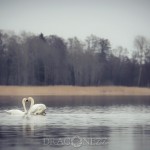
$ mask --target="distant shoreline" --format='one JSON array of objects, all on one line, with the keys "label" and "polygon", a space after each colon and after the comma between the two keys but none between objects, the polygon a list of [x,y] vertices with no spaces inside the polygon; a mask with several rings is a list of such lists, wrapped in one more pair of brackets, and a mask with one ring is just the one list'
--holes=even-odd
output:
[{"label": "distant shoreline", "polygon": [[114,86],[102,86],[94,87],[96,86],[90,87],[91,86],[86,87],[76,86],[0,86],[0,96],[40,96],[80,96],[120,96],[143,96],[150,95],[150,88],[144,88],[132,87]]}]

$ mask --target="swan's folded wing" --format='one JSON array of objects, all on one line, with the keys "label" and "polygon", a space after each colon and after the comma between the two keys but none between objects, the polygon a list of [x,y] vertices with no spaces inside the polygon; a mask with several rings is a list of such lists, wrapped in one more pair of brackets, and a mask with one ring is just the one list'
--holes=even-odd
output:
[{"label": "swan's folded wing", "polygon": [[32,106],[30,110],[30,113],[34,113],[32,114],[37,113],[41,113],[46,110],[46,106],[43,104],[36,104]]},{"label": "swan's folded wing", "polygon": [[10,114],[17,115],[23,115],[25,113],[23,111],[15,109],[11,109],[13,110],[6,110],[4,111]]}]

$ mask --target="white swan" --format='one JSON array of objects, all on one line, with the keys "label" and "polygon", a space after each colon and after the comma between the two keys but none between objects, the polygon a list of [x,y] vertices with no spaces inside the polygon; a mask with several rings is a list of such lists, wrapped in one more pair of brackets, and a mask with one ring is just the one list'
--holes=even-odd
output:
[{"label": "white swan", "polygon": [[18,110],[19,109],[6,110],[6,112],[12,115],[23,115],[27,114],[27,110],[25,104],[25,102],[28,102],[28,99],[27,98],[23,98],[22,101],[24,111]]},{"label": "white swan", "polygon": [[28,97],[28,100],[31,101],[30,110],[29,108],[28,114],[37,115],[46,115],[45,110],[46,110],[46,106],[43,104],[34,104],[34,99],[32,97]]}]

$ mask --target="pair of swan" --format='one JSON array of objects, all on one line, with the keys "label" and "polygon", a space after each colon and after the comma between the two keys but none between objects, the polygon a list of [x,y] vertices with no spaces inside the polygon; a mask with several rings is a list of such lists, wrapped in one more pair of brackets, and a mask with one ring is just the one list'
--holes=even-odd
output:
[{"label": "pair of swan", "polygon": [[[27,98],[23,98],[22,100],[22,103],[24,111],[18,110],[19,109],[14,109],[6,111],[8,113],[14,115],[25,115],[29,114],[34,115],[46,115],[45,110],[46,110],[46,106],[43,104],[34,104],[34,99],[31,97]],[[27,111],[25,104],[26,102],[30,101],[31,102],[29,110]]]}]

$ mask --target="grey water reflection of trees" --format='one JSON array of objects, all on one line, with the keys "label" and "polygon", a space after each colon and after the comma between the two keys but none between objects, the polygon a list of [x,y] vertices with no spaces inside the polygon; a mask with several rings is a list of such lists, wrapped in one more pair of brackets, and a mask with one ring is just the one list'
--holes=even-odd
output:
[{"label": "grey water reflection of trees", "polygon": [[[0,127],[0,134],[1,132],[0,139],[1,142],[0,147],[1,148],[3,149],[3,148],[7,149],[8,147],[8,149],[14,147],[15,150],[15,147],[29,146],[32,142],[34,145],[35,141],[35,140],[29,136],[31,134],[31,131],[30,126],[26,126],[26,136],[25,133],[25,128],[24,130],[21,126],[17,125],[19,126],[13,126],[9,125],[11,126]],[[30,131],[30,134],[29,133]]]},{"label": "grey water reflection of trees", "polygon": [[[86,142],[87,145],[82,145],[81,146],[97,146],[96,143],[94,144],[94,139],[95,141],[99,139],[99,141],[97,141],[99,145],[98,146],[107,146],[109,142],[110,138],[109,139],[110,133],[111,131],[109,127],[105,126],[99,126],[95,127],[95,126],[87,128],[78,127],[74,128],[70,127],[66,128],[60,127],[53,127],[49,126],[48,128],[47,126],[47,131],[45,135],[45,140],[46,138],[45,144],[46,148],[47,146],[52,147],[59,147],[72,146],[73,149],[73,145],[71,145],[72,140],[77,137],[78,138],[83,142]],[[68,145],[65,145],[65,143],[62,143],[66,140]],[[56,143],[52,143],[51,139],[52,140],[56,141],[54,142]],[[89,140],[92,140],[93,144],[89,142],[92,142]],[[91,145],[89,145],[87,144],[91,144]]]},{"label": "grey water reflection of trees", "polygon": [[111,47],[111,42],[107,39],[99,37],[92,35],[88,36],[83,42],[76,37],[70,38],[68,40],[64,40],[64,39],[55,35],[44,36],[42,33],[39,35],[24,33],[17,35],[11,32],[5,32],[2,30],[0,30],[0,85],[80,85],[84,86],[101,85],[117,85],[136,86],[134,85],[143,86],[149,86],[150,84],[150,43],[145,37],[139,36],[135,38],[135,49],[132,54],[128,55],[128,50],[120,46],[115,49]]},{"label": "grey water reflection of trees", "polygon": [[46,126],[45,125],[45,117],[40,117],[40,116],[35,118],[34,116],[29,118],[20,116],[15,116],[5,115],[5,121],[4,119],[2,125],[0,125],[0,149],[25,149],[28,147],[32,148],[36,148],[38,146],[42,147],[42,141],[45,135]]},{"label": "grey water reflection of trees", "polygon": [[[89,96],[62,96],[60,99],[60,96],[35,96],[36,101],[38,102],[38,100],[42,99],[43,103],[50,107],[58,107],[71,106],[72,108],[78,106],[104,106],[121,105],[142,105],[149,106],[150,104],[150,100],[149,102],[150,97],[148,96]],[[1,100],[0,103],[1,105]],[[93,108],[94,110],[94,107]]]},{"label": "grey water reflection of trees", "polygon": [[134,140],[134,149],[139,150],[145,148],[143,149],[148,150],[150,146],[150,141],[149,143],[150,139],[150,126],[145,124],[141,125],[137,125],[134,127],[133,134],[135,135]]}]

